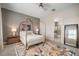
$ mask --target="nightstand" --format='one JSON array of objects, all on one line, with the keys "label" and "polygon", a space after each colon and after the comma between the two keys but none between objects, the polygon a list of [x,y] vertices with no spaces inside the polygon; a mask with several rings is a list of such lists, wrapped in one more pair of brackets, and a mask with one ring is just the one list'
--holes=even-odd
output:
[{"label": "nightstand", "polygon": [[19,36],[9,36],[11,37],[7,37],[7,40],[8,44],[18,43],[20,40]]}]

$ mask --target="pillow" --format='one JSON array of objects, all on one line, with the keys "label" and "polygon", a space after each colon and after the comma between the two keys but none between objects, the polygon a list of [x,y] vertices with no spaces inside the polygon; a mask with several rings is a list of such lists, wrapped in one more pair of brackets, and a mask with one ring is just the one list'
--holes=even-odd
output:
[{"label": "pillow", "polygon": [[32,35],[33,33],[33,31],[27,31],[27,35]]}]

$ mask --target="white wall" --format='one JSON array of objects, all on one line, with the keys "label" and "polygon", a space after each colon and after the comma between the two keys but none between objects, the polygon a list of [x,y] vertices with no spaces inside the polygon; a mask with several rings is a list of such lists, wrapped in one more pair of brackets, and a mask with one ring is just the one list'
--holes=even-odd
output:
[{"label": "white wall", "polygon": [[[64,43],[64,25],[67,24],[79,24],[79,6],[75,6],[70,8],[57,12],[49,12],[46,16],[41,18],[40,20],[46,23],[46,33],[47,39],[52,40],[53,42],[54,38],[54,19],[55,19],[59,18],[60,20],[59,21],[61,25],[61,39],[59,39],[59,42]],[[41,33],[45,30],[41,29]],[[39,26],[42,27],[42,25]]]},{"label": "white wall", "polygon": [[0,49],[4,48],[3,47],[3,38],[2,27],[2,17],[1,8],[1,4],[0,7]]},{"label": "white wall", "polygon": [[[48,16],[52,14],[51,13],[46,16],[40,19],[41,23],[40,21],[40,33],[43,34],[44,34],[45,30],[44,27],[41,22],[44,22],[46,25],[46,39],[53,40],[54,40],[53,34],[54,35],[53,31],[54,31],[53,27],[54,25],[53,21],[52,16]],[[42,26],[42,30],[41,28]]]}]

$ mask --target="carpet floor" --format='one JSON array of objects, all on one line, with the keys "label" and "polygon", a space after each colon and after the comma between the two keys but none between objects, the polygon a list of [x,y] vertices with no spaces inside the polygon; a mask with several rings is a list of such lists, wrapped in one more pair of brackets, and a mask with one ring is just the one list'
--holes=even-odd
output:
[{"label": "carpet floor", "polygon": [[57,45],[51,45],[51,44],[46,42],[44,45],[42,44],[35,45],[31,47],[27,50],[26,51],[26,47],[21,43],[17,43],[15,44],[18,57],[19,56],[74,56],[75,54],[75,52],[74,52],[68,48],[64,47],[61,47]]}]

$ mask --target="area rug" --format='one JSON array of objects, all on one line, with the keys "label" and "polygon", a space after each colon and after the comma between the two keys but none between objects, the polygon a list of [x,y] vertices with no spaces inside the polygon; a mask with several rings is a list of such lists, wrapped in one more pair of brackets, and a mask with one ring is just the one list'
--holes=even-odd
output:
[{"label": "area rug", "polygon": [[16,43],[16,51],[18,56],[74,56],[76,54],[74,52],[69,49],[64,47],[65,48],[62,48],[56,45],[52,45],[52,47],[50,44],[46,43],[44,45],[42,44],[35,45],[31,47],[27,50],[26,51],[26,47],[20,42],[21,43]]}]

